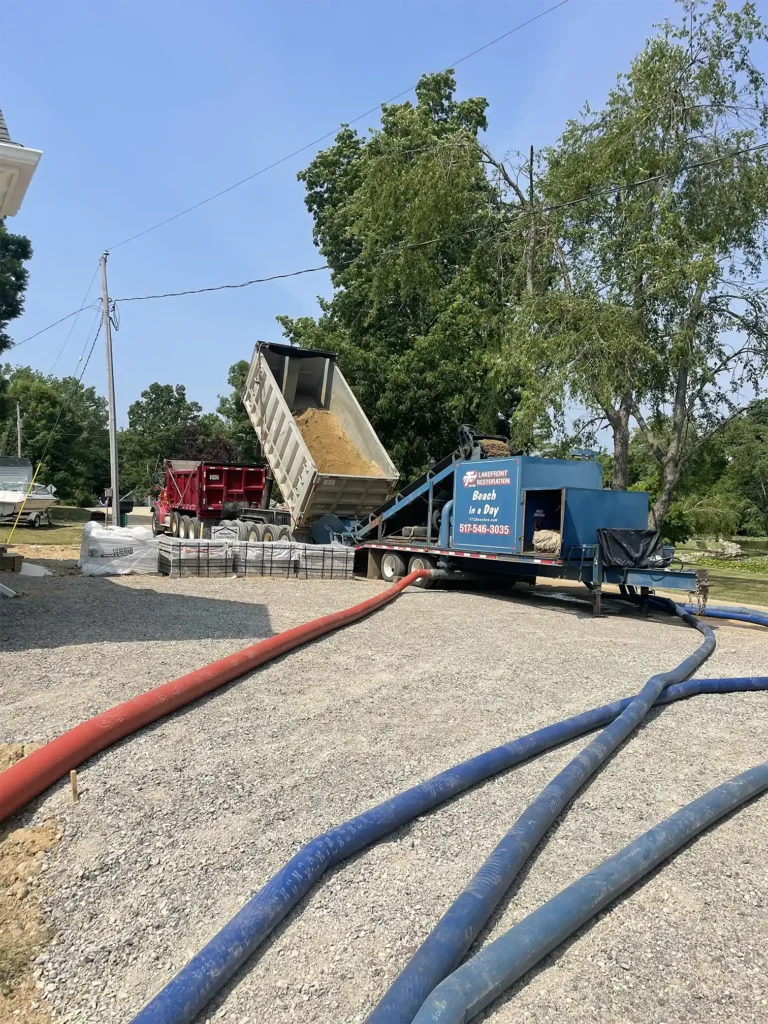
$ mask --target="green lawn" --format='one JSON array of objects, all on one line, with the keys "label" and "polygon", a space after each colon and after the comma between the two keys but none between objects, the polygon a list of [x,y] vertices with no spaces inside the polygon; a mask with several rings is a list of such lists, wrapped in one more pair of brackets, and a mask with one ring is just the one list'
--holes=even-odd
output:
[{"label": "green lawn", "polygon": [[757,604],[768,606],[768,575],[760,575],[753,573],[741,573],[733,571],[726,572],[719,569],[709,569],[710,585],[709,600],[713,603],[723,602]]},{"label": "green lawn", "polygon": [[[76,525],[56,525],[49,527],[32,528],[20,526],[15,529],[12,546],[21,545],[74,545],[79,547],[83,528],[82,524]],[[11,532],[12,526],[2,526],[0,530],[0,544],[6,543]]]}]

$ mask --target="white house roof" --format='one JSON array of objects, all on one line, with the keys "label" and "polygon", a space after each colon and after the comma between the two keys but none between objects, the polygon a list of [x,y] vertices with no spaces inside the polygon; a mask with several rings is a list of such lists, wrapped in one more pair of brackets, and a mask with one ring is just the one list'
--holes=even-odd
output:
[{"label": "white house roof", "polygon": [[12,141],[1,109],[0,111],[0,218],[15,215],[18,211],[43,151],[25,147]]}]

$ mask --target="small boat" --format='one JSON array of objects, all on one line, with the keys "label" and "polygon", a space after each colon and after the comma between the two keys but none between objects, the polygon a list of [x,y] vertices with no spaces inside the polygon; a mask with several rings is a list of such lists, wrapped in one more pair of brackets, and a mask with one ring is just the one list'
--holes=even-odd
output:
[{"label": "small boat", "polygon": [[32,482],[34,474],[32,463],[26,459],[7,457],[0,457],[0,521],[14,520],[23,508],[20,523],[36,526],[50,522],[48,511],[58,500],[55,487]]}]

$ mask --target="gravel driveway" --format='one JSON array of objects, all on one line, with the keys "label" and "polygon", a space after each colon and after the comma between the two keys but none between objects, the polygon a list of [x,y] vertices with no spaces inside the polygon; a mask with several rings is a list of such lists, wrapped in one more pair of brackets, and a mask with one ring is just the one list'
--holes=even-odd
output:
[{"label": "gravel driveway", "polygon": [[[434,590],[409,592],[374,616],[266,667],[91,760],[79,774],[81,802],[73,806],[64,782],[17,818],[24,825],[57,816],[66,831],[45,872],[46,908],[59,933],[40,961],[40,980],[59,1019],[96,1024],[128,1020],[284,861],[311,837],[464,758],[596,704],[636,692],[651,673],[675,665],[699,644],[697,633],[673,622],[624,614],[593,620],[584,608],[521,597]],[[547,960],[485,1014],[495,1023],[624,1024],[768,1021],[768,798],[761,798],[706,834]],[[56,577],[13,580],[23,597],[1,604],[0,740],[45,740],[114,703],[275,632],[361,600],[383,585],[369,582],[132,578],[113,580]],[[234,1024],[360,1021],[514,819],[585,741],[579,740],[524,765],[437,810],[327,875],[201,1019]],[[704,791],[767,757],[768,694],[697,697],[653,714],[572,805],[482,938],[485,943],[644,830]],[[716,624],[718,648],[701,673],[712,676],[762,674],[768,665],[768,635],[758,630]]]}]

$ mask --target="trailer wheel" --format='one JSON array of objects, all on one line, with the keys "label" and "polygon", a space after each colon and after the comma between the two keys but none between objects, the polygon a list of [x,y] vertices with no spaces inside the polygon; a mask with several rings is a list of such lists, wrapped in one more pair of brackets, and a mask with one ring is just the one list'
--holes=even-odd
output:
[{"label": "trailer wheel", "polygon": [[384,553],[381,560],[381,576],[384,581],[390,583],[394,581],[397,577],[401,577],[405,575],[407,570],[405,559],[398,553],[389,551]]},{"label": "trailer wheel", "polygon": [[180,517],[176,511],[172,511],[170,517],[170,532],[173,537],[178,537],[179,535]]},{"label": "trailer wheel", "polygon": [[294,542],[294,536],[290,527],[286,526],[282,526],[278,528],[277,535],[277,542]]},{"label": "trailer wheel", "polygon": [[[416,554],[411,556],[408,565],[408,573],[422,569],[431,570],[435,568],[436,564],[434,559],[427,555]],[[423,588],[431,585],[432,580],[426,579],[420,579],[412,585]]]}]

